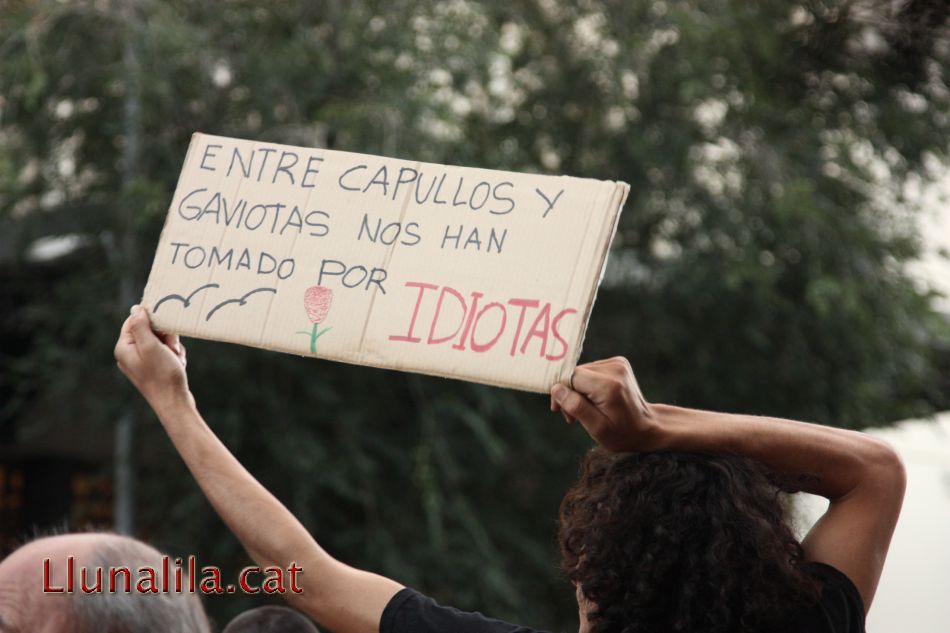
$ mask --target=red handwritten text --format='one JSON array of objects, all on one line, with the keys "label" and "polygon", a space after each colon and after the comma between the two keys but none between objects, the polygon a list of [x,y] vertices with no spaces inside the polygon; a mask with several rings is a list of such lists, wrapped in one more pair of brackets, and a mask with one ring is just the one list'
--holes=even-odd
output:
[{"label": "red handwritten text", "polygon": [[560,361],[567,353],[569,345],[562,335],[564,320],[578,313],[574,308],[555,309],[550,302],[526,298],[510,298],[504,301],[490,300],[482,292],[472,291],[466,295],[454,288],[422,282],[412,281],[404,283],[406,287],[416,289],[417,295],[405,333],[388,336],[390,341],[427,345],[451,345],[451,349],[484,353],[501,344],[510,356],[535,354],[550,361]]}]

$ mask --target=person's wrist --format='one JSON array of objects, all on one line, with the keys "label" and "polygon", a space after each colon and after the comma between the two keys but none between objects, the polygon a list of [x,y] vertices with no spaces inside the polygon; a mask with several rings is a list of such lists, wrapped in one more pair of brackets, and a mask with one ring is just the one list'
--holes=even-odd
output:
[{"label": "person's wrist", "polygon": [[663,422],[668,415],[670,407],[668,405],[647,403],[641,416],[642,439],[641,444],[646,451],[668,450],[672,441],[669,425]]},{"label": "person's wrist", "polygon": [[145,396],[152,408],[163,422],[167,418],[171,419],[183,413],[189,412],[195,408],[195,401],[193,396],[187,388],[167,390]]}]

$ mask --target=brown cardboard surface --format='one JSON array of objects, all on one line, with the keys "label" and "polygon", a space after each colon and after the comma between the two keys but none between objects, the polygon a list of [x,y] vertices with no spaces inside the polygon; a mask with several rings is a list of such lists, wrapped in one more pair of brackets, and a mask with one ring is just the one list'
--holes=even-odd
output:
[{"label": "brown cardboard surface", "polygon": [[157,330],[346,362],[437,375],[544,393],[556,382],[567,380],[576,364],[619,214],[630,187],[624,183],[450,166],[322,149],[306,148],[195,134],[185,159],[142,300]]}]

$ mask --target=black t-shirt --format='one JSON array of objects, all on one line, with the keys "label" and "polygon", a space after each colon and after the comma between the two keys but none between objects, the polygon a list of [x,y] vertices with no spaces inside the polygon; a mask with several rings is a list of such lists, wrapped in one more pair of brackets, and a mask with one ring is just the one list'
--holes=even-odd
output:
[{"label": "black t-shirt", "polygon": [[[440,605],[430,598],[410,588],[404,588],[393,597],[384,610],[380,624],[380,633],[542,633],[533,629],[488,618],[477,612],[471,613]],[[797,630],[803,633],[865,633],[865,620],[863,602],[853,583],[842,573],[833,567],[819,563],[809,563],[808,568],[822,584],[822,594],[819,602],[806,611],[801,612]]]}]

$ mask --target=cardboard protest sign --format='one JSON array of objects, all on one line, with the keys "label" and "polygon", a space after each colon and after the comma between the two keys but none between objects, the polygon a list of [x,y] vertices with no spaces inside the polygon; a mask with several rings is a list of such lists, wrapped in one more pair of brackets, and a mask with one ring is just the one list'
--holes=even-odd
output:
[{"label": "cardboard protest sign", "polygon": [[199,134],[193,135],[141,302],[158,330],[347,362],[430,374],[540,392],[569,377],[580,353],[587,323],[628,186],[622,183],[441,165],[330,150],[295,147]]}]

